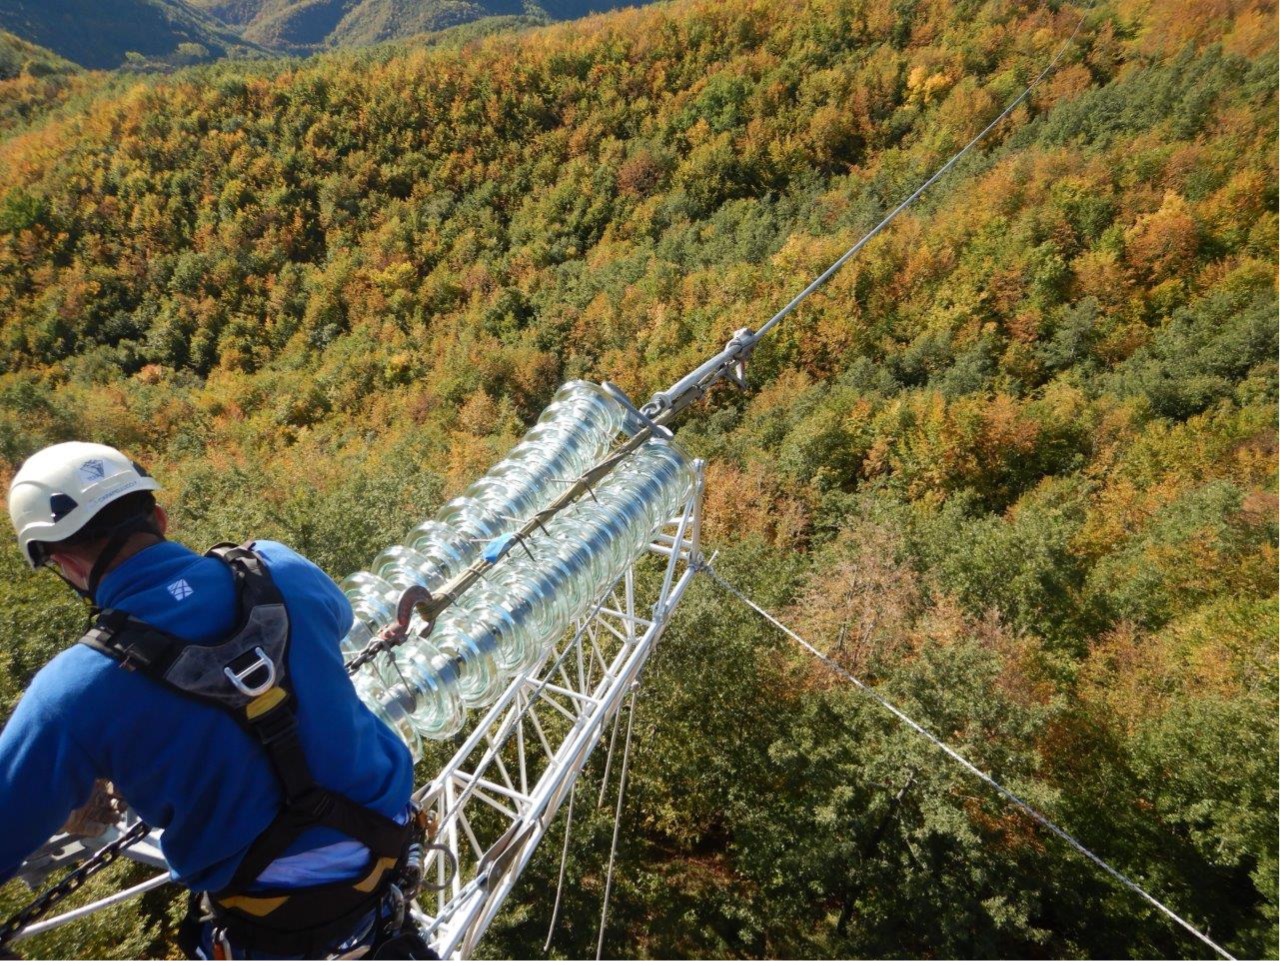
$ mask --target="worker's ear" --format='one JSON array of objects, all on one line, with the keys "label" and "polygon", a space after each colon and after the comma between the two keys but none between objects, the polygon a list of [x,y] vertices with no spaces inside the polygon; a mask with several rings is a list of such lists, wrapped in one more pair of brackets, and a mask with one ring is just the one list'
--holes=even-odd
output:
[{"label": "worker's ear", "polygon": [[89,574],[92,567],[92,562],[77,554],[65,552],[51,552],[48,557],[59,569],[65,578],[77,587],[83,590],[87,587]]},{"label": "worker's ear", "polygon": [[156,505],[154,509],[154,517],[157,529],[162,536],[166,535],[168,523],[168,517],[166,512],[162,506]]}]

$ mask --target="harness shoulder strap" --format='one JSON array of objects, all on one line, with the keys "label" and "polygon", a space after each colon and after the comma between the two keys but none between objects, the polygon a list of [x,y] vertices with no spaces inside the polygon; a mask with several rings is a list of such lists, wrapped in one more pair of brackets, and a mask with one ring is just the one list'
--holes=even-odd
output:
[{"label": "harness shoulder strap", "polygon": [[206,554],[226,563],[235,579],[239,609],[237,629],[223,641],[201,645],[165,633],[121,611],[104,610],[80,642],[119,661],[122,667],[143,673],[180,694],[212,704],[230,715],[262,748],[282,789],[284,804],[277,818],[254,842],[224,894],[246,888],[306,829],[321,824],[363,843],[384,866],[398,861],[411,835],[409,828],[318,784],[308,764],[298,731],[297,704],[289,672],[289,621],[284,602],[262,559],[252,549],[252,545],[217,544]]},{"label": "harness shoulder strap", "polygon": [[134,618],[123,611],[105,610],[98,614],[95,623],[82,637],[79,642],[116,660],[129,670],[139,670],[162,679],[178,658],[186,643]]}]

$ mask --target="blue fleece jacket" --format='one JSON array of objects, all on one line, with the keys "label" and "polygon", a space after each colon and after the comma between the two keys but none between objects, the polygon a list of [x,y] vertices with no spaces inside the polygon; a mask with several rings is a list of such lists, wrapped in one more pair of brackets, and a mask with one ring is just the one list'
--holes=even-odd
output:
[{"label": "blue fleece jacket", "polygon": [[[76,645],[60,653],[36,675],[0,737],[0,883],[11,877],[25,857],[41,845],[90,794],[96,778],[108,778],[148,824],[165,829],[160,842],[175,876],[196,891],[225,887],[250,844],[278,813],[282,794],[262,749],[224,712],[175,693],[86,646]],[[289,666],[299,703],[298,716],[302,746],[317,782],[393,818],[402,813],[411,792],[412,764],[404,744],[360,702],[344,669],[338,643],[350,627],[352,612],[344,595],[318,567],[278,542],[255,543],[285,601],[291,627]],[[134,554],[106,575],[96,595],[100,606],[127,612],[173,635],[208,644],[233,631],[237,604],[229,568],[176,543],[164,541]],[[345,840],[341,833],[316,827],[305,832],[286,853],[291,855]]]}]

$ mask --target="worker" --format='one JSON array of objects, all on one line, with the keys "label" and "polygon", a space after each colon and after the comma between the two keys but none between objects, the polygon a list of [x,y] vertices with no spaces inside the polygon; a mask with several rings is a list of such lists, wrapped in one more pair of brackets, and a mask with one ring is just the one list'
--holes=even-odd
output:
[{"label": "worker", "polygon": [[318,567],[278,542],[260,541],[240,547],[222,546],[202,556],[166,538],[168,515],[155,501],[156,479],[114,447],[70,441],[45,448],[28,459],[11,482],[7,503],[22,554],[31,568],[48,567],[98,608],[91,630],[35,675],[0,737],[0,884],[89,798],[104,779],[150,825],[164,829],[159,842],[174,877],[194,892],[185,928],[187,953],[204,958],[314,958],[369,949],[383,958],[431,958],[401,905],[422,825],[410,803],[413,762],[400,739],[360,702],[344,667],[339,644],[353,623],[346,596]]}]

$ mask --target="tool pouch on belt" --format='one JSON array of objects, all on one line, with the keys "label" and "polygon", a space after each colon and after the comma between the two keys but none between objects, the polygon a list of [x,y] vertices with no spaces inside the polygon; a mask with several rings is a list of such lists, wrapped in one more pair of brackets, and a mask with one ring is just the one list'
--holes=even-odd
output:
[{"label": "tool pouch on belt", "polygon": [[[143,673],[184,696],[216,706],[231,716],[262,748],[283,790],[283,806],[274,820],[252,845],[227,888],[209,897],[214,919],[238,946],[278,955],[318,955],[325,944],[341,938],[377,906],[386,886],[399,871],[406,850],[415,833],[412,822],[403,825],[316,783],[299,739],[296,705],[288,665],[290,626],[285,604],[260,557],[248,546],[222,544],[208,552],[230,566],[240,606],[236,628],[228,637],[210,644],[199,644],[167,634],[120,611],[103,611],[81,642],[120,661],[124,668]],[[329,827],[365,845],[372,855],[366,869],[352,881],[277,892],[255,891],[254,880],[307,829],[318,826]]]}]

